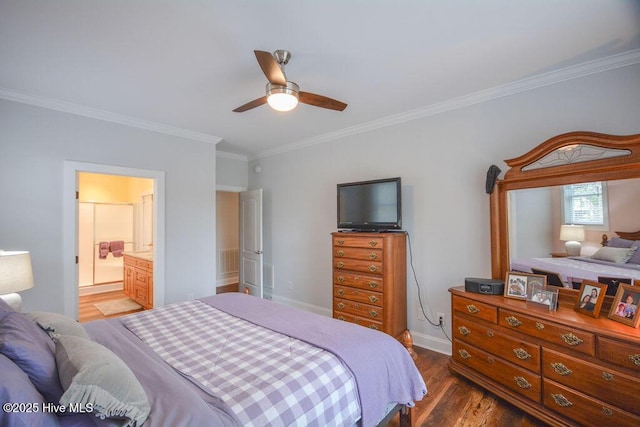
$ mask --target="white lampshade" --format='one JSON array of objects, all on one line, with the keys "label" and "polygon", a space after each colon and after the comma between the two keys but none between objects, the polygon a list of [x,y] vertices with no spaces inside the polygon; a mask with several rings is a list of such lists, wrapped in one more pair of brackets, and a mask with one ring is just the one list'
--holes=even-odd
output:
[{"label": "white lampshade", "polygon": [[16,292],[23,291],[32,288],[34,284],[30,256],[29,252],[25,251],[4,251],[0,250],[0,295],[4,296],[6,302],[18,311],[21,309],[21,298]]},{"label": "white lampshade", "polygon": [[580,225],[562,225],[560,232],[560,240],[566,241],[565,246],[568,255],[573,256],[580,256],[581,246],[580,242],[585,240],[585,235],[584,226]]},{"label": "white lampshade", "polygon": [[275,110],[284,112],[293,110],[298,105],[299,89],[298,85],[292,82],[287,82],[285,86],[267,83],[267,101],[270,107]]}]

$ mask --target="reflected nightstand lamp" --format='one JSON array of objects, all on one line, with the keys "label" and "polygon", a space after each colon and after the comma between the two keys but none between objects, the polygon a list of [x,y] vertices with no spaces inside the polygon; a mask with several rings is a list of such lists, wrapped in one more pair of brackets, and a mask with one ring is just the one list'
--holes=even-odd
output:
[{"label": "reflected nightstand lamp", "polygon": [[560,240],[566,241],[565,245],[566,251],[569,256],[579,256],[581,249],[581,242],[585,240],[585,233],[583,225],[575,225],[561,225],[560,236]]},{"label": "reflected nightstand lamp", "polygon": [[17,311],[21,311],[22,305],[22,301],[20,296],[17,292],[23,291],[32,288],[34,284],[30,256],[29,251],[4,251],[0,250],[0,297],[10,306]]}]

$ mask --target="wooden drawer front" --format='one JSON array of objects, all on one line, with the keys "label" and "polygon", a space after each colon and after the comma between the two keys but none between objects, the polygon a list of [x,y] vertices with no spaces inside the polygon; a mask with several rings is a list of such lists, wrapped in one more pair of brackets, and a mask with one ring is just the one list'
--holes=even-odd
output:
[{"label": "wooden drawer front", "polygon": [[382,253],[383,253],[381,249],[365,249],[361,248],[339,247],[334,247],[334,258],[348,258],[365,260],[374,261],[382,261]]},{"label": "wooden drawer front", "polygon": [[123,263],[126,264],[134,266],[136,265],[136,259],[137,258],[125,255],[123,257]]},{"label": "wooden drawer front", "polygon": [[381,275],[383,274],[383,262],[374,261],[342,258],[334,258],[333,265],[334,263],[334,268],[339,269],[349,270],[362,272],[370,274]]},{"label": "wooden drawer front", "polygon": [[541,380],[540,376],[502,360],[502,359],[454,338],[453,347],[453,358],[457,361],[475,370],[527,398],[539,403],[541,402]]},{"label": "wooden drawer front", "polygon": [[640,346],[629,343],[625,343],[606,338],[598,337],[598,355],[599,359],[610,362],[623,367],[628,368],[640,374]]},{"label": "wooden drawer front", "polygon": [[509,329],[518,331],[573,350],[587,354],[591,356],[595,356],[595,338],[594,334],[547,322],[541,318],[536,318],[502,309],[500,309],[499,324]]},{"label": "wooden drawer front", "polygon": [[360,289],[375,290],[381,292],[383,291],[383,279],[379,277],[373,276],[359,275],[341,271],[334,274],[334,285],[343,285],[360,288]]},{"label": "wooden drawer front", "polygon": [[490,322],[496,324],[497,322],[497,308],[488,304],[475,301],[463,297],[453,296],[452,303],[454,311],[458,311]]},{"label": "wooden drawer front", "polygon": [[618,427],[623,426],[633,426],[637,427],[640,423],[640,417],[585,395],[554,382],[548,379],[544,379],[544,385],[543,402],[544,406],[562,415],[575,421],[581,425],[588,426],[614,426]]},{"label": "wooden drawer front", "polygon": [[501,334],[494,329],[486,327],[473,321],[476,319],[460,316],[454,316],[453,331],[454,337],[474,345],[482,349],[513,363],[528,369],[536,373],[540,373],[540,347],[536,345],[529,343]]},{"label": "wooden drawer front", "polygon": [[358,324],[365,327],[376,330],[382,331],[382,322],[380,322],[369,319],[356,316],[341,312],[337,312],[334,314],[334,318],[345,321]]},{"label": "wooden drawer front", "polygon": [[376,320],[382,322],[383,320],[383,308],[367,304],[360,303],[339,298],[334,298],[333,304],[335,312],[339,311],[348,313],[368,319]]},{"label": "wooden drawer front", "polygon": [[153,270],[152,269],[152,263],[149,261],[141,259],[137,259],[136,257],[136,267],[149,271]]},{"label": "wooden drawer front", "polygon": [[373,237],[351,236],[333,236],[333,246],[348,247],[371,248],[377,248],[382,249],[384,240],[382,237]]},{"label": "wooden drawer front", "polygon": [[547,349],[543,349],[543,376],[597,398],[626,410],[640,415],[640,405],[636,404],[640,391],[640,380],[628,375],[591,363]]},{"label": "wooden drawer front", "polygon": [[382,294],[378,292],[375,292],[342,286],[334,286],[334,296],[347,299],[353,301],[379,306],[381,307],[383,305]]},{"label": "wooden drawer front", "polygon": [[146,307],[149,303],[149,299],[148,290],[147,286],[143,286],[138,285],[134,286],[134,298],[132,298],[140,304]]},{"label": "wooden drawer front", "polygon": [[146,287],[147,281],[148,275],[146,271],[142,271],[134,268],[133,272],[134,282],[140,282],[145,284]]}]

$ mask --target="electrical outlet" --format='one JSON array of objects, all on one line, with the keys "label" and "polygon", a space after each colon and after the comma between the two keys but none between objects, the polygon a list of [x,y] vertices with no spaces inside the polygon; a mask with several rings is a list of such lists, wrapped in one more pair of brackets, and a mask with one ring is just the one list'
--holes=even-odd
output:
[{"label": "electrical outlet", "polygon": [[446,322],[445,314],[440,312],[438,313],[437,314],[438,323],[440,326],[444,326]]}]

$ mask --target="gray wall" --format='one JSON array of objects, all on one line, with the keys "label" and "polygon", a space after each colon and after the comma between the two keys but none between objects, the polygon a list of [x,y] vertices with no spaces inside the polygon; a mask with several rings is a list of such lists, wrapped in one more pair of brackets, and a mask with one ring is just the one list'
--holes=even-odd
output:
[{"label": "gray wall", "polygon": [[185,300],[190,292],[197,297],[215,293],[215,146],[158,133],[8,101],[0,101],[0,248],[30,250],[32,259],[35,287],[22,293],[24,311],[41,310],[63,312],[63,170],[65,160],[160,171],[165,172],[165,266],[155,266],[165,270],[165,303]]},{"label": "gray wall", "polygon": [[[264,188],[265,261],[273,264],[276,273],[273,299],[292,303],[329,314],[332,302],[330,233],[336,228],[336,183],[401,175],[403,182],[403,228],[410,233],[415,271],[427,313],[446,312],[449,332],[451,315],[448,288],[464,284],[464,277],[490,277],[489,199],[484,189],[486,171],[491,164],[496,164],[504,171],[506,167],[502,160],[519,156],[550,137],[570,131],[585,130],[616,134],[640,133],[640,65],[635,65],[553,85],[342,139],[251,161],[250,165],[259,164],[263,171],[259,174],[249,174],[250,188]],[[418,344],[446,352],[450,352],[450,344],[439,329],[417,319],[417,286],[408,267],[408,312],[409,326]]]}]

